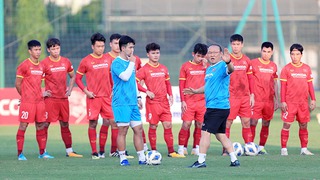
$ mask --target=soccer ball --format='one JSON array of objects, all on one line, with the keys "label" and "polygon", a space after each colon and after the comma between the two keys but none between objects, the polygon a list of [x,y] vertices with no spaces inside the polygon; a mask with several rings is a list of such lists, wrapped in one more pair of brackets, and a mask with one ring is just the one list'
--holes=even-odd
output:
[{"label": "soccer ball", "polygon": [[238,142],[234,142],[233,145],[234,151],[237,156],[242,156],[244,154],[244,150],[242,145]]},{"label": "soccer ball", "polygon": [[248,142],[250,143],[246,143],[244,147],[245,154],[248,156],[256,156],[258,153],[258,148],[256,144],[252,142]]},{"label": "soccer ball", "polygon": [[146,161],[148,165],[159,165],[161,164],[162,156],[158,151],[154,150],[150,151],[147,151],[146,156]]}]

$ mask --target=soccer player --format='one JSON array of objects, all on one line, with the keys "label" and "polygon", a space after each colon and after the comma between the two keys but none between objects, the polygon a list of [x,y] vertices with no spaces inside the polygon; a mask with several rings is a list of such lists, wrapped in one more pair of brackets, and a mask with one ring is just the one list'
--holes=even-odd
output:
[{"label": "soccer player", "polygon": [[251,119],[251,130],[254,140],[256,128],[259,119],[262,119],[262,124],[260,134],[260,138],[258,150],[258,154],[268,154],[264,147],[268,139],[270,122],[273,119],[274,111],[278,109],[278,104],[279,100],[278,95],[278,91],[277,78],[278,80],[277,71],[277,65],[270,59],[273,54],[273,44],[270,42],[264,42],[261,46],[261,58],[258,58],[251,61],[253,77],[254,79],[254,93],[255,103],[253,107],[253,111]]},{"label": "soccer player", "polygon": [[119,130],[118,134],[117,143],[120,159],[120,166],[126,166],[130,165],[125,153],[126,149],[126,137],[128,130],[129,126],[133,129],[134,135],[134,145],[138,155],[139,160],[139,164],[143,165],[147,163],[146,162],[143,146],[142,127],[141,116],[139,108],[142,108],[141,96],[139,96],[138,91],[137,84],[135,78],[135,62],[136,58],[133,54],[134,50],[135,42],[131,37],[124,35],[119,39],[120,54],[112,63],[111,69],[111,73],[114,84],[113,89],[112,108],[117,125]]},{"label": "soccer player", "polygon": [[[242,53],[243,43],[243,37],[239,34],[235,34],[230,37],[230,41],[232,52],[230,55],[231,60],[234,66],[234,72],[230,76],[230,85],[229,89],[230,93],[230,113],[226,125],[226,136],[230,139],[230,129],[234,120],[239,116],[241,120],[242,128],[242,136],[245,143],[253,142],[250,126],[251,108],[254,104],[253,85],[252,77],[251,64],[250,59],[246,55]],[[223,156],[227,155],[224,149],[223,151]]]},{"label": "soccer player", "polygon": [[[116,33],[117,34],[112,34],[109,39],[110,40],[109,44],[110,48],[110,50],[107,54],[106,52],[106,58],[111,60],[111,62],[118,56],[119,56],[120,51],[119,44],[119,40],[121,37],[121,35]],[[119,153],[117,151],[117,144],[118,128],[115,122],[114,121],[110,121],[111,129],[111,147],[109,156],[112,157],[119,157]],[[141,61],[139,57],[138,56],[134,56],[136,57],[135,68],[136,66],[136,71],[141,68]],[[148,149],[146,142],[145,136],[143,130],[144,144],[144,150],[147,151]],[[132,158],[134,157],[127,154],[127,158]]]},{"label": "soccer player", "polygon": [[38,158],[50,159],[54,157],[45,152],[46,144],[46,140],[47,142],[44,126],[46,120],[45,115],[45,106],[43,96],[49,96],[51,92],[46,92],[42,93],[41,86],[42,78],[44,73],[46,73],[46,70],[39,61],[39,58],[41,54],[41,45],[39,41],[35,40],[28,41],[28,50],[30,57],[22,62],[17,68],[15,85],[18,92],[21,96],[21,102],[19,110],[19,127],[16,135],[16,139],[18,155],[18,160],[27,160],[23,153],[24,140],[25,136],[25,132],[29,124],[35,122],[36,130],[36,137],[38,144],[40,154]]},{"label": "soccer player", "polygon": [[187,154],[187,145],[190,133],[190,128],[194,119],[195,123],[195,127],[193,135],[194,140],[193,143],[193,148],[191,154],[198,155],[199,151],[199,143],[201,135],[201,131],[203,119],[205,112],[205,105],[204,94],[197,94],[191,95],[182,93],[184,88],[190,87],[196,89],[204,86],[204,82],[205,72],[207,65],[207,61],[205,58],[208,48],[206,44],[197,43],[194,47],[194,49],[192,53],[193,59],[183,64],[180,69],[179,84],[179,88],[181,104],[182,116],[183,123],[179,133],[179,146],[178,153],[182,155]]},{"label": "soccer player", "polygon": [[[46,136],[48,136],[48,129],[51,122],[55,122],[59,119],[60,125],[61,136],[66,148],[66,156],[69,157],[83,157],[83,156],[74,152],[72,148],[72,136],[69,127],[69,103],[68,98],[71,94],[74,85],[75,79],[74,70],[72,65],[69,59],[65,57],[60,56],[60,40],[56,38],[49,38],[46,44],[47,50],[50,55],[40,62],[48,69],[49,73],[45,73],[45,90],[50,92],[51,96],[45,97],[46,117],[46,121],[45,126]],[[68,88],[66,87],[67,81],[67,75],[69,75],[70,79]]]},{"label": "soccer player", "polygon": [[[139,90],[147,94],[146,101],[146,119],[149,124],[148,136],[150,144],[152,150],[157,150],[156,144],[157,138],[156,131],[159,121],[163,123],[162,124],[164,129],[164,139],[167,145],[168,155],[170,157],[176,158],[185,157],[184,155],[181,155],[175,152],[174,147],[173,137],[172,130],[172,116],[170,110],[170,106],[173,102],[172,92],[169,73],[167,67],[159,63],[160,55],[160,46],[155,43],[151,43],[146,45],[147,56],[149,59],[148,63],[146,64],[138,71],[136,79],[139,82],[143,80],[147,88],[147,90],[139,84]],[[169,102],[167,96],[169,94]]]},{"label": "soccer player", "polygon": [[[101,33],[96,33],[91,36],[91,40],[92,48],[93,52],[81,60],[80,64],[77,71],[76,78],[76,82],[79,88],[85,93],[87,97],[86,101],[87,109],[87,117],[89,121],[88,133],[90,144],[92,151],[92,159],[96,159],[105,158],[105,146],[108,134],[108,128],[110,124],[110,121],[113,121],[113,114],[111,106],[112,82],[110,73],[111,61],[107,59],[104,53],[106,39]],[[100,150],[98,154],[96,146],[96,127],[98,122],[99,114],[100,114],[103,120],[99,136],[99,142]],[[87,87],[85,87],[82,81],[82,77],[85,75],[86,77]]]},{"label": "soccer player", "polygon": [[225,134],[226,126],[226,122],[230,111],[229,98],[229,94],[230,74],[234,71],[234,67],[232,62],[230,58],[230,54],[227,48],[225,48],[223,53],[221,46],[217,44],[213,44],[209,46],[207,56],[211,64],[206,70],[205,81],[205,85],[197,89],[189,88],[184,89],[184,93],[198,94],[203,93],[205,94],[206,106],[206,112],[204,116],[204,122],[202,127],[200,143],[198,160],[193,164],[188,167],[193,168],[201,168],[206,167],[206,162],[205,164],[207,150],[208,150],[210,145],[211,139],[211,134],[215,134],[216,138],[223,146],[229,154],[231,161],[230,167],[240,166],[240,162],[238,161],[233,149],[232,143],[229,139]]},{"label": "soccer player", "polygon": [[[287,143],[289,136],[289,130],[291,125],[296,118],[299,124],[299,135],[301,146],[301,155],[315,155],[307,149],[308,141],[308,131],[307,126],[310,119],[310,114],[309,110],[314,110],[316,106],[316,102],[313,84],[312,85],[313,78],[311,68],[306,64],[300,61],[303,55],[303,46],[299,44],[293,44],[290,48],[290,53],[291,63],[287,64],[282,70],[280,75],[281,87],[281,107],[282,113],[283,127],[281,131],[281,155],[286,156],[288,155],[287,147]],[[308,108],[308,105],[309,95],[311,100]]]}]

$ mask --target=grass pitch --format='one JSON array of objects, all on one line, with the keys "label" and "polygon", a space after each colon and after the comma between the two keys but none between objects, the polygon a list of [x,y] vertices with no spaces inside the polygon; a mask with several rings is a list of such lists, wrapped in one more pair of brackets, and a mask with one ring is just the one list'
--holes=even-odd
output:
[{"label": "grass pitch", "polygon": [[[230,162],[230,158],[221,156],[222,147],[212,135],[211,146],[207,155],[207,168],[195,169],[186,168],[197,160],[197,156],[189,155],[185,158],[179,159],[168,158],[166,148],[163,138],[163,131],[160,125],[158,129],[158,150],[163,155],[162,164],[157,166],[140,166],[132,143],[132,131],[130,131],[127,140],[127,148],[130,154],[135,156],[135,159],[130,159],[131,166],[127,167],[120,167],[118,158],[110,157],[98,160],[92,160],[91,157],[86,125],[71,126],[71,130],[73,137],[73,148],[77,152],[85,156],[82,158],[67,158],[65,155],[65,148],[60,136],[60,130],[58,125],[52,125],[49,130],[49,137],[47,147],[47,151],[56,158],[48,160],[38,159],[38,149],[35,137],[35,129],[33,125],[29,126],[26,133],[25,140],[24,153],[28,160],[23,162],[17,160],[15,137],[18,126],[4,126],[0,127],[0,179],[110,179],[114,180],[119,179],[195,179],[297,179],[320,179],[319,170],[320,149],[319,146],[320,128],[316,116],[317,110],[312,113],[312,119],[309,125],[309,149],[316,155],[312,156],[300,156],[300,143],[298,135],[298,126],[296,122],[292,125],[288,145],[289,156],[285,157],[280,156],[280,132],[282,124],[279,118],[279,109],[271,123],[268,141],[266,147],[269,154],[254,157],[244,156],[239,157],[241,167],[237,168],[229,167]],[[243,143],[240,124],[233,124],[231,131],[231,141]],[[175,124],[173,128],[175,147],[177,151],[177,140],[180,124]],[[106,148],[107,153],[110,149],[110,130]],[[257,143],[261,125],[258,125],[255,142]],[[189,141],[189,152],[190,154],[192,144],[192,136]],[[145,132],[147,133],[147,125],[144,125]]]}]

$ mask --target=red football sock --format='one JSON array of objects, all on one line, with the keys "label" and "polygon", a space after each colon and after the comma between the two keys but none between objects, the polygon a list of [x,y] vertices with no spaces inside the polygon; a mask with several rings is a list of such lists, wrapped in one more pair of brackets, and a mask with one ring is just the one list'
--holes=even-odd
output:
[{"label": "red football sock", "polygon": [[286,148],[287,147],[287,143],[289,136],[289,130],[282,129],[281,132],[281,146],[282,148]]},{"label": "red football sock", "polygon": [[267,126],[262,126],[261,129],[260,136],[260,140],[259,145],[261,146],[265,146],[266,142],[268,138],[269,131],[269,127]]},{"label": "red football sock", "polygon": [[91,128],[88,128],[88,133],[90,144],[92,151],[92,153],[97,153],[96,142],[96,130]]},{"label": "red football sock", "polygon": [[226,128],[225,133],[228,138],[230,138],[230,128]]},{"label": "red football sock", "polygon": [[179,133],[178,136],[178,142],[179,140],[178,144],[181,145],[183,145],[184,147],[186,139],[186,138],[188,134],[188,130],[186,130],[182,128],[181,128]]},{"label": "red football sock", "polygon": [[107,140],[108,134],[108,130],[109,126],[102,125],[100,129],[99,138],[100,152],[104,152],[105,150],[105,145]]},{"label": "red football sock", "polygon": [[19,155],[21,154],[23,150],[24,140],[25,131],[18,129],[16,136],[16,140],[17,146],[18,155]]},{"label": "red football sock", "polygon": [[188,145],[190,134],[190,127],[188,130],[188,135],[187,133],[186,138],[184,146],[186,149],[188,146]]},{"label": "red football sock", "polygon": [[256,130],[256,126],[252,125],[250,127],[252,135],[252,141],[254,141],[255,137]]},{"label": "red football sock", "polygon": [[48,136],[48,131],[49,125],[47,128],[45,125],[44,130],[45,130],[46,142],[47,144]]},{"label": "red football sock", "polygon": [[114,128],[116,129],[112,129],[111,132],[112,132],[111,137],[111,148],[110,152],[112,153],[116,151],[117,151],[117,142],[118,132],[118,128]]},{"label": "red football sock", "polygon": [[196,145],[199,145],[201,136],[201,128],[195,128],[194,131],[194,139],[193,148],[196,148]]},{"label": "red football sock", "polygon": [[308,130],[306,129],[299,129],[299,135],[301,146],[301,148],[306,148],[308,144]]},{"label": "red football sock", "polygon": [[251,129],[249,128],[242,128],[242,136],[246,144],[247,143],[252,142],[252,136]]},{"label": "red football sock", "polygon": [[156,137],[157,139],[156,129],[149,128],[148,135],[149,140],[151,148],[151,150],[157,150],[156,145]]},{"label": "red football sock", "polygon": [[36,138],[38,143],[39,151],[40,155],[44,153],[45,152],[46,144],[46,134],[45,129],[40,129],[42,130],[36,130]]},{"label": "red football sock", "polygon": [[68,126],[66,127],[61,127],[60,132],[61,130],[61,136],[66,148],[71,148],[72,146],[72,138],[70,130]]},{"label": "red football sock", "polygon": [[146,138],[145,133],[143,127],[142,130],[142,134],[144,145],[146,142]]},{"label": "red football sock", "polygon": [[170,153],[174,152],[173,143],[174,145],[173,140],[172,128],[168,128],[170,129],[164,129],[164,138],[167,145],[168,151],[168,153]]}]

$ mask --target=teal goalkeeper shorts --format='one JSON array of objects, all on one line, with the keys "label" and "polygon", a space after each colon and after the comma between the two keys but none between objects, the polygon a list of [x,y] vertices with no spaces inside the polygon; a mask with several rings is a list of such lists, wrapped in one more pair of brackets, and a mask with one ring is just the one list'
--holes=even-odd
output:
[{"label": "teal goalkeeper shorts", "polygon": [[130,121],[141,121],[141,114],[137,105],[125,105],[123,106],[113,106],[112,108],[114,116],[115,122],[118,123],[130,123]]}]

